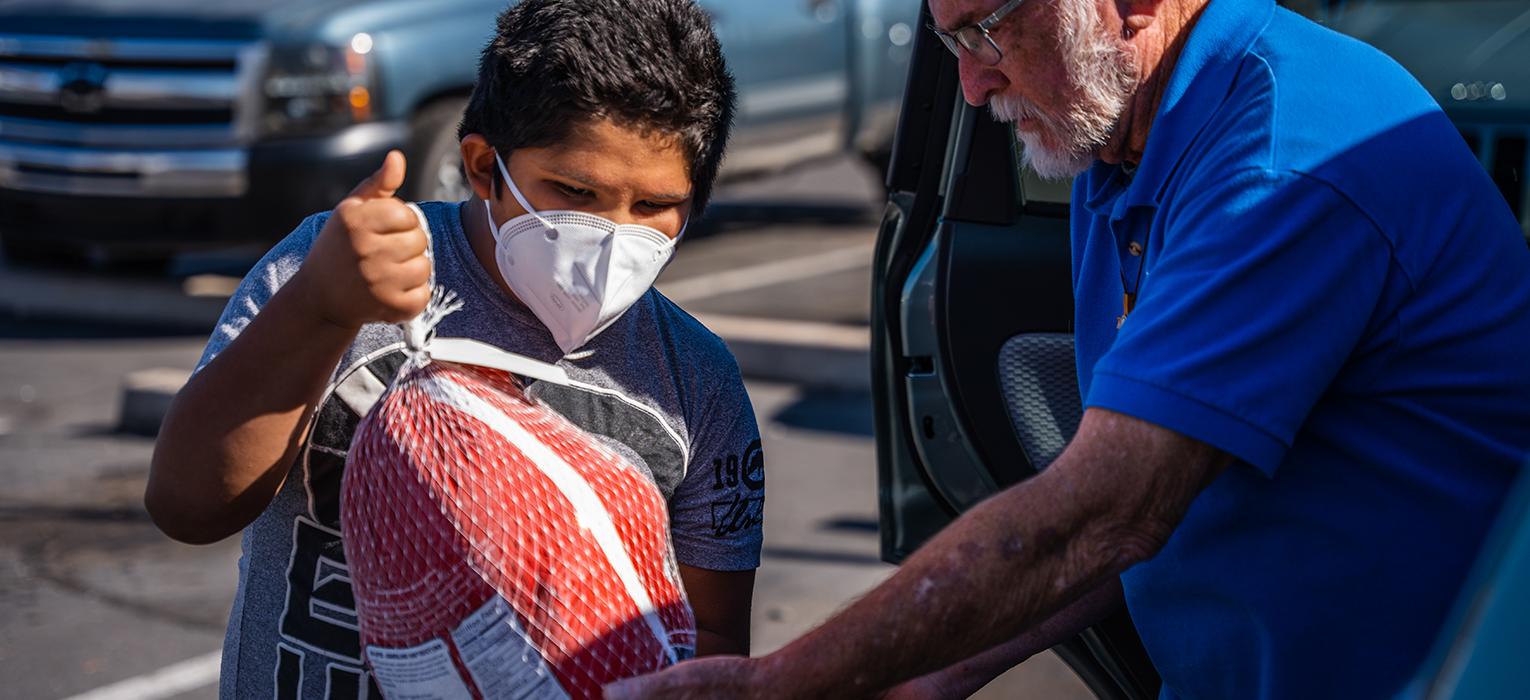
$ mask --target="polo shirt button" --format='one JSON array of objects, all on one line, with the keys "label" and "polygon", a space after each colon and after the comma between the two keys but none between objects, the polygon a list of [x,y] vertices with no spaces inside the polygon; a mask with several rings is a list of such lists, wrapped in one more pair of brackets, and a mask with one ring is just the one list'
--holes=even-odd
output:
[{"label": "polo shirt button", "polygon": [[1128,251],[1132,257],[1140,256],[1143,251],[1142,245],[1139,242],[1133,241],[1129,243]]}]

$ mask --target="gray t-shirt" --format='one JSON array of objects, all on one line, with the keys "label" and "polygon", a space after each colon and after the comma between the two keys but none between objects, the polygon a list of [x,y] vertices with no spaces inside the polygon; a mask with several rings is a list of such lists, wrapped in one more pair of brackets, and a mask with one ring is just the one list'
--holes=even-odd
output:
[{"label": "gray t-shirt", "polygon": [[[715,570],[745,570],[758,567],[763,513],[764,467],[758,428],[735,360],[718,337],[653,289],[585,347],[564,358],[547,330],[528,309],[506,295],[473,256],[459,218],[460,203],[421,203],[432,233],[437,285],[456,292],[466,306],[440,323],[438,336],[471,338],[562,367],[572,379],[604,389],[599,393],[532,381],[527,391],[647,470],[668,500],[676,557],[681,564]],[[342,360],[315,413],[314,424],[281,490],[260,517],[244,530],[239,583],[225,639],[220,693],[223,698],[350,698],[378,696],[362,663],[354,601],[340,536],[339,493],[346,451],[358,422],[383,391],[403,361],[403,335],[396,325],[374,324],[363,327]],[[328,215],[311,216],[264,257],[247,276],[225,310],[199,365],[198,370],[229,344],[301,265]]]}]

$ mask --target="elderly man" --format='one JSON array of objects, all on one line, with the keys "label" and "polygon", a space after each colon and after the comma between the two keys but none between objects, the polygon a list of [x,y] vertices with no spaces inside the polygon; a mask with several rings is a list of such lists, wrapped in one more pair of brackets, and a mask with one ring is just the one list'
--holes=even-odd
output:
[{"label": "elderly man", "polygon": [[1121,591],[1164,683],[1164,698],[1391,697],[1426,654],[1530,442],[1530,254],[1507,207],[1435,102],[1411,77],[1379,52],[1258,0],[930,0],[937,32],[958,57],[965,98],[1014,123],[1030,165],[1047,176],[1075,176],[1072,216],[1078,367],[1087,410],[1073,443],[1049,469],[972,509],[914,555],[893,577],[816,630],[765,659],[699,661],[613,689],[612,696],[847,697],[874,694],[914,678],[897,692],[924,697],[962,696],[1008,665],[1071,635],[1111,609]]}]

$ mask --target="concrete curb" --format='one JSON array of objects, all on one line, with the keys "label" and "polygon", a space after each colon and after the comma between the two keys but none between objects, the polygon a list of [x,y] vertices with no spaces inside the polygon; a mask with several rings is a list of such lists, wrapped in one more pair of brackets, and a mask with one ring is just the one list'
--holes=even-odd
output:
[{"label": "concrete curb", "polygon": [[173,398],[189,377],[190,372],[184,369],[156,368],[131,373],[124,379],[119,418],[119,431],[131,434],[149,436],[156,436]]},{"label": "concrete curb", "polygon": [[[870,390],[869,329],[857,326],[730,316],[704,315],[699,319],[725,340],[738,361],[741,373],[747,378],[795,383],[811,389],[862,392]],[[156,368],[128,374],[124,381],[119,427],[124,433],[155,436],[173,398],[189,377],[188,369]]]},{"label": "concrete curb", "polygon": [[182,283],[160,280],[142,280],[96,277],[85,274],[50,273],[7,267],[0,276],[0,309],[21,316],[49,316],[117,323],[209,329],[215,325],[227,302],[228,293],[202,292],[198,284],[202,278],[193,277]]},{"label": "concrete curb", "polygon": [[869,391],[871,371],[869,361],[870,331],[865,326],[747,317],[699,314],[697,318],[725,341],[734,354],[745,377],[794,383],[813,388],[847,391]]},{"label": "concrete curb", "polygon": [[[698,318],[723,339],[735,356],[745,378],[795,383],[811,389],[864,392],[870,390],[869,329],[862,326],[718,315],[702,315]],[[124,379],[119,422],[120,431],[132,434],[155,436],[172,399],[189,376],[188,369],[157,368],[131,373]],[[171,307],[171,313],[140,319],[130,314],[94,314],[78,306],[69,307],[65,315],[95,317],[117,321],[126,320],[210,328],[219,314],[187,304]],[[112,305],[103,301],[103,309]]]},{"label": "concrete curb", "polygon": [[[6,267],[0,275],[0,310],[21,316],[47,316],[122,324],[143,324],[211,332],[238,283],[238,278],[216,275],[197,275],[178,282],[164,279],[129,279]],[[809,388],[845,391],[870,391],[869,329],[864,326],[698,313],[700,320],[726,341],[746,378],[795,383]],[[857,246],[797,260],[779,261],[676,281],[663,286],[669,295],[690,300],[756,288],[861,265],[870,257],[869,247]],[[190,373],[183,369],[160,368],[134,373],[125,378],[121,404],[120,429],[131,434],[155,435],[172,398]]]}]

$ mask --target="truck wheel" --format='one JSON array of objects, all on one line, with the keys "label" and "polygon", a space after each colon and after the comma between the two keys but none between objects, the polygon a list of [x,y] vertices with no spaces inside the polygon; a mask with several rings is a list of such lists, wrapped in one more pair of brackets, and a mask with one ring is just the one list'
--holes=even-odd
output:
[{"label": "truck wheel", "polygon": [[467,199],[472,193],[462,168],[456,129],[467,103],[466,97],[450,97],[433,102],[419,111],[411,123],[411,135],[406,154],[409,164],[404,191],[408,199],[415,201],[438,201],[455,202]]}]

